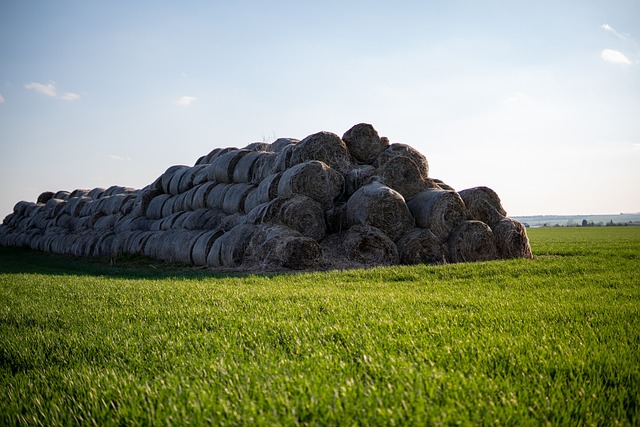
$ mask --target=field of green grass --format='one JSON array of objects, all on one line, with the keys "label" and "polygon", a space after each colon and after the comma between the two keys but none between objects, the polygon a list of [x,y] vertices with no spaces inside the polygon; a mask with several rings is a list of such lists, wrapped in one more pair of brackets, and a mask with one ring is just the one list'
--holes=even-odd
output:
[{"label": "field of green grass", "polygon": [[182,425],[450,425],[640,425],[640,227],[531,229],[529,233],[536,259],[438,266],[417,266],[283,275],[214,275],[201,269],[185,269],[143,259],[118,260],[113,265],[0,247],[0,425]]}]

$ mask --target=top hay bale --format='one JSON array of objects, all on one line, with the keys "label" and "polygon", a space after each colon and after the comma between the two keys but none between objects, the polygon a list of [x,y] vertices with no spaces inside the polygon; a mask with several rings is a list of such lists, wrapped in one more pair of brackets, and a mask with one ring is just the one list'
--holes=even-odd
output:
[{"label": "top hay bale", "polygon": [[353,161],[345,143],[336,134],[329,132],[318,132],[305,138],[294,146],[290,162],[292,166],[311,160],[318,160],[328,165],[333,169],[342,174],[347,173],[353,166]]},{"label": "top hay bale", "polygon": [[344,134],[342,139],[353,157],[358,161],[367,164],[371,164],[377,158],[379,154],[389,146],[389,142],[387,138],[381,138],[371,124],[361,123],[352,127]]}]

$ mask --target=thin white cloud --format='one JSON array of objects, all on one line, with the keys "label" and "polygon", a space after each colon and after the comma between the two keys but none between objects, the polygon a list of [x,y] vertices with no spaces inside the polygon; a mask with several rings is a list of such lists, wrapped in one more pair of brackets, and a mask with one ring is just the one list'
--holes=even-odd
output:
[{"label": "thin white cloud", "polygon": [[29,90],[33,90],[43,95],[52,97],[56,97],[56,88],[55,83],[51,82],[44,84],[36,82],[32,82],[24,85],[25,88]]},{"label": "thin white cloud", "polygon": [[187,106],[192,104],[196,102],[197,98],[192,96],[182,96],[175,102],[179,105],[183,106]]},{"label": "thin white cloud", "polygon": [[25,88],[29,90],[33,90],[43,95],[63,100],[70,101],[78,100],[81,96],[72,92],[68,92],[62,95],[58,95],[56,86],[55,82],[51,81],[46,84],[36,82],[32,82],[24,85]]},{"label": "thin white cloud", "polygon": [[5,103],[5,99],[0,93],[0,104],[1,104]]},{"label": "thin white cloud", "polygon": [[117,155],[111,154],[110,153],[109,158],[116,161],[130,161],[133,160],[129,157],[124,157]]},{"label": "thin white cloud", "polygon": [[610,49],[604,49],[601,54],[601,59],[609,63],[620,65],[630,65],[632,62],[621,52],[616,50]]},{"label": "thin white cloud", "polygon": [[613,28],[608,24],[603,24],[599,27],[606,31],[610,32],[620,39],[626,40],[627,38],[626,36],[619,33]]}]

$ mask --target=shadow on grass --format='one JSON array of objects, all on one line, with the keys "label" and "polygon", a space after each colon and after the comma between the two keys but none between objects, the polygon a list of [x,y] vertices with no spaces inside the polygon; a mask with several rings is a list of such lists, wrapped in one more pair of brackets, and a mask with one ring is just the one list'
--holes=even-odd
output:
[{"label": "shadow on grass", "polygon": [[[79,258],[63,255],[45,253],[25,248],[10,248],[0,247],[0,274],[6,273],[15,274],[25,273],[32,274],[44,274],[86,276],[96,276],[131,279],[147,279],[152,280],[173,278],[178,279],[205,279],[255,276],[257,273],[229,272],[216,272],[203,267],[190,266],[178,263],[171,263],[136,255],[123,255],[116,258]],[[259,276],[270,277],[284,273],[266,273]]]}]

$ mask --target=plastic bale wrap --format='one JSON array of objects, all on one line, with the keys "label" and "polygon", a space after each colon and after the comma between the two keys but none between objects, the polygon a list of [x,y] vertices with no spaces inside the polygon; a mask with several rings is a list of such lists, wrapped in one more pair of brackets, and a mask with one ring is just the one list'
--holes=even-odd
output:
[{"label": "plastic bale wrap", "polygon": [[468,219],[482,221],[490,226],[506,217],[506,212],[503,208],[499,196],[490,188],[481,186],[463,190],[458,193],[464,202],[467,209]]},{"label": "plastic bale wrap", "polygon": [[531,249],[525,226],[521,223],[510,218],[505,218],[493,224],[492,229],[494,240],[498,255],[501,259],[524,258],[533,258]]},{"label": "plastic bale wrap", "polygon": [[399,192],[406,200],[410,200],[425,190],[429,186],[429,182],[423,177],[422,173],[414,161],[408,157],[404,156],[396,156],[389,159],[377,168],[377,175],[381,177],[384,183],[388,186]]},{"label": "plastic bale wrap", "polygon": [[449,260],[453,263],[487,261],[494,260],[498,258],[492,231],[488,225],[482,222],[473,220],[469,220],[463,222],[453,230],[448,240],[449,256]]},{"label": "plastic bale wrap", "polygon": [[244,254],[250,242],[253,235],[257,228],[255,225],[245,224],[235,227],[218,238],[214,243],[207,257],[207,266],[214,268],[231,268],[240,266],[244,258]]},{"label": "plastic bale wrap", "polygon": [[322,239],[326,233],[326,227],[324,211],[319,203],[308,197],[303,195],[294,195],[287,197],[279,197],[270,202],[266,207],[260,221],[266,223],[274,223],[284,225],[298,232],[307,237],[317,240]]},{"label": "plastic bale wrap", "polygon": [[245,183],[236,183],[238,184],[233,184],[225,194],[223,202],[222,209],[225,213],[229,214],[244,213],[245,208],[244,207],[246,198],[255,187],[254,185]]},{"label": "plastic bale wrap", "polygon": [[208,177],[210,181],[214,181],[222,183],[233,183],[233,176],[235,168],[238,163],[244,156],[252,152],[248,150],[231,150],[215,158],[207,168],[208,172]]},{"label": "plastic bale wrap", "polygon": [[337,172],[321,161],[312,160],[295,165],[284,172],[278,184],[278,197],[286,197],[295,194],[305,195],[320,203],[324,209],[332,206],[334,201],[342,194],[344,185],[344,178]]},{"label": "plastic bale wrap", "polygon": [[192,260],[193,264],[201,266],[207,266],[207,258],[212,247],[215,242],[218,238],[225,233],[220,229],[215,230],[207,231],[202,232],[195,241],[193,245],[192,252]]},{"label": "plastic bale wrap", "polygon": [[344,252],[348,260],[353,261],[366,266],[387,265],[394,265],[399,263],[399,256],[397,247],[391,239],[381,230],[375,227],[364,225],[354,225],[345,233],[342,243]]},{"label": "plastic bale wrap", "polygon": [[374,163],[374,165],[378,168],[382,167],[386,162],[395,157],[402,156],[410,158],[417,166],[423,178],[428,178],[429,170],[428,162],[425,156],[411,146],[404,144],[395,143],[389,145],[389,147],[379,154]]},{"label": "plastic bale wrap", "polygon": [[254,167],[258,162],[259,159],[265,154],[270,155],[260,151],[254,151],[245,155],[239,160],[234,169],[232,178],[232,182],[237,183],[248,183],[252,181],[254,172]]},{"label": "plastic bale wrap", "polygon": [[344,196],[349,197],[355,193],[358,189],[372,181],[376,177],[377,169],[371,165],[357,165],[344,175],[345,185]]},{"label": "plastic bale wrap", "polygon": [[354,163],[345,143],[336,135],[330,132],[319,132],[305,138],[294,146],[291,161],[291,165],[295,165],[312,160],[318,160],[328,165],[333,169],[341,174],[345,174],[352,168]]},{"label": "plastic bale wrap", "polygon": [[376,181],[362,187],[351,196],[347,203],[347,222],[349,226],[360,225],[368,225],[382,230],[391,240],[395,241],[411,229],[415,227],[415,222],[402,196],[396,191]]},{"label": "plastic bale wrap", "polygon": [[400,263],[409,265],[412,264],[443,264],[447,262],[448,258],[448,247],[429,230],[420,228],[415,228],[404,235],[398,240],[397,245],[400,259]]},{"label": "plastic bale wrap", "polygon": [[442,241],[446,240],[453,229],[455,228],[465,220],[465,207],[464,203],[458,194],[454,192],[430,188],[419,194],[407,203],[409,209],[415,220],[418,227],[429,229]]},{"label": "plastic bale wrap", "polygon": [[258,184],[271,175],[276,167],[276,163],[278,159],[278,153],[270,152],[260,152],[258,157],[253,165],[251,169],[251,174],[249,182]]},{"label": "plastic bale wrap", "polygon": [[371,124],[361,123],[352,127],[343,135],[342,139],[346,145],[351,155],[358,161],[367,164],[373,163],[377,156],[389,146],[389,142],[387,138],[380,138],[377,132]]},{"label": "plastic bale wrap", "polygon": [[284,268],[291,269],[305,269],[317,267],[322,259],[322,249],[316,240],[304,236],[300,233],[288,227],[277,224],[264,224],[258,227],[251,240],[245,253],[244,264],[248,269],[257,269],[261,271],[270,270],[276,270]]}]

